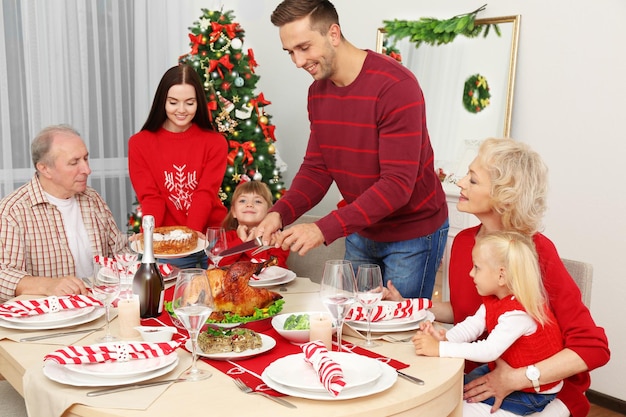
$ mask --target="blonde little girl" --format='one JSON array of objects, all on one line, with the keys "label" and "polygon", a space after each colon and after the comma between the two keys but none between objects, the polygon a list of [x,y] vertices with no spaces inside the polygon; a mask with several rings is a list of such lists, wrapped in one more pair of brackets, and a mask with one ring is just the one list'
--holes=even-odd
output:
[{"label": "blonde little girl", "polygon": [[[247,181],[238,185],[235,189],[231,202],[231,209],[221,225],[226,229],[226,236],[229,248],[255,238],[255,228],[265,216],[272,205],[272,197],[270,189],[266,184],[259,181]],[[220,262],[220,266],[229,265],[238,261],[248,261],[252,260],[259,261],[267,260],[272,256],[277,258],[277,265],[287,269],[286,261],[290,251],[279,248],[272,248],[256,255],[252,256],[253,250],[223,258]]]},{"label": "blonde little girl", "polygon": [[[528,367],[562,350],[563,344],[560,329],[548,305],[533,243],[526,236],[512,232],[496,232],[477,237],[472,256],[474,265],[470,274],[483,301],[476,313],[455,326],[447,332],[435,329],[431,322],[420,323],[420,329],[412,339],[417,353],[425,356],[459,357],[486,364],[475,369],[465,376],[465,384],[495,368],[495,360],[500,358],[513,368]],[[544,384],[537,380],[533,381],[534,389],[513,392],[505,398],[500,408],[519,415],[524,415],[541,411],[556,395],[563,385],[562,381]],[[494,397],[482,401],[493,406]],[[479,340],[486,331],[486,338]]]}]

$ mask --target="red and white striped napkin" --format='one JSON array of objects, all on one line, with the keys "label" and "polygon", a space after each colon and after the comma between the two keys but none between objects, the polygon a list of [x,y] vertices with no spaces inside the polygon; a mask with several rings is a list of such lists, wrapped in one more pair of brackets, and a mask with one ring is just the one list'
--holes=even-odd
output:
[{"label": "red and white striped napkin", "polygon": [[[94,258],[94,262],[106,267],[113,268],[117,268],[119,272],[123,270],[121,265],[114,258],[104,257],[97,254]],[[163,276],[167,276],[173,272],[174,270],[173,266],[169,264],[158,264],[158,268]],[[135,265],[130,267],[129,272],[134,274],[137,270],[140,264],[139,262]]]},{"label": "red and white striped napkin", "polygon": [[321,341],[313,341],[300,346],[305,355],[306,361],[312,365],[318,376],[320,381],[328,392],[335,397],[338,396],[346,384],[341,366],[330,357],[326,348]]},{"label": "red and white striped napkin", "polygon": [[[422,298],[418,298],[414,299],[407,299],[397,303],[384,302],[379,304],[372,309],[372,317],[371,321],[374,322],[399,318],[407,318],[411,317],[420,310],[426,309],[432,307],[432,302],[430,299]],[[345,321],[366,321],[367,317],[366,310],[361,306],[355,306],[349,311]]]},{"label": "red and white striped napkin", "polygon": [[98,363],[109,362],[124,362],[135,359],[144,359],[165,356],[173,352],[181,345],[181,341],[172,341],[168,342],[153,343],[141,342],[124,342],[101,344],[85,346],[68,346],[57,350],[45,356],[43,361],[52,361],[62,365],[73,364]]},{"label": "red and white striped napkin", "polygon": [[53,296],[44,298],[12,301],[0,305],[0,317],[9,317],[14,318],[30,316],[56,312],[63,310],[78,309],[93,306],[103,306],[100,301],[92,297],[84,295],[70,295],[61,297]]}]

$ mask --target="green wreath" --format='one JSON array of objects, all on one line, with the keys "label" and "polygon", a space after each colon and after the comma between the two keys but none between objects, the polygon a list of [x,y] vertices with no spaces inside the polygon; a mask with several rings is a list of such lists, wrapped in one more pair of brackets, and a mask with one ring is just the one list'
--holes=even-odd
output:
[{"label": "green wreath", "polygon": [[490,96],[489,87],[486,78],[479,74],[475,74],[467,79],[464,86],[463,99],[463,105],[466,110],[471,113],[479,113],[490,104]]}]

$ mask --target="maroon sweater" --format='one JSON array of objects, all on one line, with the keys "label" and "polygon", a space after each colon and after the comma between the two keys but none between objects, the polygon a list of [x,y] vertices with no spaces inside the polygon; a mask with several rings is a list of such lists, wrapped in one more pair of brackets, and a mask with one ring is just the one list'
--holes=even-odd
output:
[{"label": "maroon sweater", "polygon": [[288,191],[270,210],[280,213],[285,227],[319,203],[334,180],[347,204],[317,221],[327,245],[340,237],[357,232],[367,238],[382,242],[407,240],[424,236],[437,230],[447,218],[447,206],[444,193],[434,168],[434,157],[426,125],[425,106],[422,91],[414,75],[395,60],[368,50],[366,59],[359,75],[349,86],[337,87],[329,80],[317,80],[309,87],[308,108],[311,132],[304,160]]}]

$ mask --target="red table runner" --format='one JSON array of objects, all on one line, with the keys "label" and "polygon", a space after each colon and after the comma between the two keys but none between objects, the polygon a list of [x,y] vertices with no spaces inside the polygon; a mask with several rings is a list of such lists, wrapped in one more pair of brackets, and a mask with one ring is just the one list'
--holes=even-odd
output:
[{"label": "red table runner", "polygon": [[[230,361],[211,360],[200,356],[199,358],[225,374],[234,378],[239,378],[256,391],[262,391],[275,396],[283,396],[283,394],[273,390],[262,382],[261,375],[266,367],[276,360],[292,354],[303,353],[300,347],[291,343],[278,334],[272,327],[262,332],[276,340],[276,346],[268,352],[242,360]],[[400,361],[380,355],[376,353],[353,344],[344,340],[342,343],[342,351],[351,352],[376,359],[389,365],[398,370],[409,367],[409,365]],[[170,315],[165,310],[157,319],[168,325],[173,325]],[[174,288],[172,287],[166,290],[165,296],[165,300],[171,300]],[[174,339],[186,338],[188,333],[184,330],[178,329],[184,335],[176,334]],[[149,322],[153,319],[143,319],[141,324],[154,324]],[[334,349],[336,349],[336,340],[334,340]]]}]

